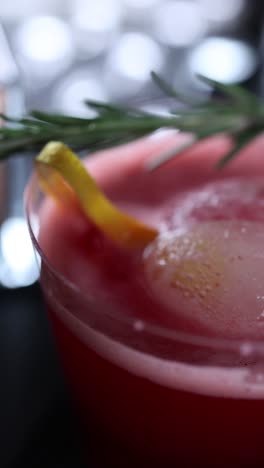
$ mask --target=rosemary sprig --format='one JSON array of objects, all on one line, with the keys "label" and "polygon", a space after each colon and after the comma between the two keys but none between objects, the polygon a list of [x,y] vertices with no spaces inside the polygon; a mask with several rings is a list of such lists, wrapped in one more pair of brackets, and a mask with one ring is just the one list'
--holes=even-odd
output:
[{"label": "rosemary sprig", "polygon": [[187,145],[177,147],[159,156],[148,168],[153,170],[184,151],[195,143],[215,134],[225,133],[233,138],[234,145],[231,151],[218,162],[218,167],[222,167],[238,154],[240,150],[264,130],[264,104],[253,94],[238,86],[222,84],[201,76],[200,79],[211,86],[216,92],[221,94],[222,99],[216,98],[206,103],[200,103],[191,98],[180,93],[156,74],[152,72],[152,78],[164,93],[175,104],[167,115],[157,115],[134,108],[89,100],[84,103],[95,111],[97,116],[89,118],[82,118],[66,115],[33,111],[26,116],[19,118],[14,118],[4,115],[0,115],[5,124],[0,129],[0,159],[4,159],[18,152],[36,151],[43,145],[51,140],[60,140],[77,150],[86,150],[90,151],[124,143],[149,134],[161,128],[169,128],[181,130],[192,134],[192,138]]}]

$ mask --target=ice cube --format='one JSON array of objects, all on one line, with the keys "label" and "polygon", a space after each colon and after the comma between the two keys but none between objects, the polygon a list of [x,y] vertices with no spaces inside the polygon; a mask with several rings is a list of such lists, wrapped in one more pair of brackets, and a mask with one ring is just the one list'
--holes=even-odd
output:
[{"label": "ice cube", "polygon": [[263,223],[233,220],[205,222],[163,233],[147,248],[144,254],[144,265],[147,282],[154,297],[171,312],[185,318],[190,323],[210,334],[221,336],[242,338],[249,337],[264,337],[264,321],[260,319],[264,309],[264,227]]}]

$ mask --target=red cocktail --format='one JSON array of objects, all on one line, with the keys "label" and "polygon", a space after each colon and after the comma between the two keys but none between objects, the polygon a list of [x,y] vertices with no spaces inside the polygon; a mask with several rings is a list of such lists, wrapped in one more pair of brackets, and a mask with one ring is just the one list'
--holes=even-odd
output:
[{"label": "red cocktail", "polygon": [[90,430],[87,439],[91,448],[91,433],[96,433],[95,460],[102,460],[101,452],[105,450],[105,466],[144,466],[173,467],[220,466],[264,466],[262,441],[264,414],[264,229],[264,180],[263,139],[259,140],[221,172],[215,169],[215,163],[227,149],[229,141],[219,138],[198,146],[154,173],[145,172],[145,161],[175,144],[175,135],[160,138],[152,137],[121,148],[101,153],[87,161],[87,167],[110,198],[125,211],[159,229],[160,236],[143,251],[128,251],[114,245],[83,214],[77,203],[66,206],[40,195],[35,177],[29,184],[26,199],[27,213],[33,242],[41,258],[41,282],[63,365],[84,422]]}]

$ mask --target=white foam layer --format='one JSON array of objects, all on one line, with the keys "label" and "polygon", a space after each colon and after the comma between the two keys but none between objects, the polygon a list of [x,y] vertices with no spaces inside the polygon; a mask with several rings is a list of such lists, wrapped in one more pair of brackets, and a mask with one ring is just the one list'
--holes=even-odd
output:
[{"label": "white foam layer", "polygon": [[[262,177],[255,176],[254,178],[240,177],[236,179],[232,178],[210,182],[197,189],[191,190],[186,193],[177,193],[175,199],[172,200],[172,207],[169,213],[169,218],[168,225],[171,227],[181,226],[192,221],[232,220],[237,219],[252,220],[262,222],[264,221],[264,182]],[[177,209],[175,209],[175,201],[177,204]]]},{"label": "white foam layer", "polygon": [[[102,334],[95,331],[77,319],[68,311],[55,304],[57,315],[58,313],[60,319],[72,332],[82,342],[103,358],[131,373],[165,387],[173,389],[211,396],[221,397],[255,399],[260,399],[264,397],[264,368],[234,367],[225,367],[194,365],[170,361],[152,356],[132,349],[109,338]],[[251,352],[251,345],[244,344],[241,349],[241,353],[248,356]],[[135,330],[139,333],[143,331],[141,326],[139,330]]]}]

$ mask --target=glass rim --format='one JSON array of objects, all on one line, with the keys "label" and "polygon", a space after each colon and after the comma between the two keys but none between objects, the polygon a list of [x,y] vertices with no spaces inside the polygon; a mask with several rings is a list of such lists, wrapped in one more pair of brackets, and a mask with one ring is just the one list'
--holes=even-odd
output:
[{"label": "glass rim", "polygon": [[[179,330],[172,329],[168,326],[154,323],[148,320],[140,319],[116,312],[110,314],[110,307],[108,303],[107,310],[104,310],[104,315],[119,321],[121,324],[128,325],[135,330],[135,334],[140,333],[135,327],[135,323],[139,321],[143,324],[141,333],[149,333],[153,335],[187,345],[191,345],[222,351],[236,352],[242,355],[257,355],[264,356],[264,340],[262,343],[261,338],[229,338],[212,336],[212,337],[197,334]],[[91,305],[91,297],[87,294],[72,281],[54,267],[46,256],[41,247],[35,234],[31,219],[32,214],[31,211],[32,196],[34,193],[34,185],[38,186],[38,191],[41,192],[34,169],[33,172],[26,186],[24,193],[24,210],[32,243],[38,254],[49,270],[59,281],[73,292],[78,294],[86,303]],[[94,303],[100,304],[100,298],[96,298]],[[79,316],[73,316],[82,323],[83,321]],[[71,311],[67,309],[68,314],[73,315]]]}]

